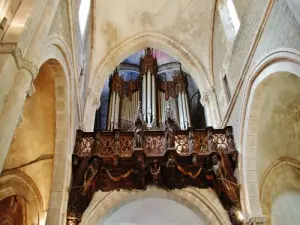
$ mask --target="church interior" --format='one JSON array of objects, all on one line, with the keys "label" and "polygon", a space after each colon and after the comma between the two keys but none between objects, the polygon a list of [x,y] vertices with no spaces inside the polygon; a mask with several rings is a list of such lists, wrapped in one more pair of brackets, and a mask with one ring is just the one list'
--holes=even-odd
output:
[{"label": "church interior", "polygon": [[0,225],[230,225],[300,225],[300,0],[294,0],[56,0],[0,0]]}]

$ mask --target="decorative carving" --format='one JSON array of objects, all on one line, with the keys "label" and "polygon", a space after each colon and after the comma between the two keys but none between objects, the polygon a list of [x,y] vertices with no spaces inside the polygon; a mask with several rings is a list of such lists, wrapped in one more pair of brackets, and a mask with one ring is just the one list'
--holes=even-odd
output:
[{"label": "decorative carving", "polygon": [[80,148],[79,146],[78,153],[77,151],[78,156],[83,157],[89,156],[91,154],[92,148],[94,142],[94,138],[92,137],[85,137],[81,139]]},{"label": "decorative carving", "polygon": [[0,53],[3,53],[12,54],[14,58],[17,65],[18,69],[25,69],[29,71],[32,77],[32,79],[33,81],[36,77],[39,71],[38,68],[30,59],[24,58],[20,48],[17,47],[17,43],[0,43]]},{"label": "decorative carving", "polygon": [[158,67],[157,66],[157,60],[153,55],[153,49],[151,48],[146,48],[145,51],[145,55],[144,57],[140,59],[140,73],[142,74],[146,74],[149,70],[151,74],[156,74],[157,72]]},{"label": "decorative carving", "polygon": [[161,166],[158,160],[159,159],[154,159],[150,165],[150,172],[152,176],[153,182],[153,183],[157,185],[161,185],[162,183],[161,172],[160,174],[161,170]]},{"label": "decorative carving", "polygon": [[143,119],[143,115],[141,107],[141,102],[139,102],[139,103],[135,117],[135,121],[134,136],[134,147],[137,148],[143,148],[144,130],[145,123],[144,123]]},{"label": "decorative carving", "polygon": [[144,150],[145,154],[150,156],[151,154],[152,156],[159,155],[163,155],[165,151],[164,141],[164,137],[160,135],[154,135],[156,134],[150,135],[152,134],[147,134],[145,135],[145,139],[144,146],[145,144]]},{"label": "decorative carving", "polygon": [[208,106],[210,104],[210,100],[209,100],[211,93],[212,92],[203,92],[202,94],[201,92],[201,97],[200,102],[203,107]]},{"label": "decorative carving", "polygon": [[170,113],[166,113],[165,131],[165,149],[167,150],[169,148],[174,148],[175,146],[175,123],[172,119],[172,117],[168,114]]},{"label": "decorative carving", "polygon": [[236,179],[234,176],[230,161],[224,151],[220,151],[211,153],[210,158],[211,163],[213,172],[216,178],[213,180],[214,186],[222,202],[224,207],[228,212],[230,218],[233,224],[242,224],[238,217],[237,213],[241,213],[240,194],[240,187],[237,183]]},{"label": "decorative carving", "polygon": [[207,153],[208,151],[207,136],[206,137],[203,133],[195,132],[194,137],[194,151],[198,153],[198,154],[203,153]]},{"label": "decorative carving", "polygon": [[146,175],[148,171],[147,168],[145,161],[145,159],[144,155],[140,153],[141,154],[137,154],[135,160],[135,164],[136,166],[134,172],[136,175],[136,184],[138,189],[146,189]]},{"label": "decorative carving", "polygon": [[96,190],[96,177],[98,173],[102,166],[100,165],[102,164],[100,158],[96,156],[94,157],[87,157],[83,158],[76,156],[78,155],[73,155],[73,161],[72,159],[73,167],[73,176],[69,194],[68,211],[67,220],[67,224],[79,224],[82,215],[85,210],[88,206]]},{"label": "decorative carving", "polygon": [[186,135],[176,135],[175,138],[175,148],[178,154],[181,155],[188,155],[189,151],[189,137]]},{"label": "decorative carving", "polygon": [[216,191],[233,224],[237,225],[241,224],[237,217],[237,213],[241,208],[240,204],[239,187],[233,173],[237,165],[237,157],[238,153],[234,146],[232,131],[230,127],[223,130],[215,130],[211,128],[205,130],[194,130],[180,131],[175,129],[171,114],[167,118],[164,131],[143,131],[142,113],[138,110],[136,128],[140,128],[144,133],[139,137],[139,130],[124,132],[117,130],[110,132],[101,132],[91,133],[78,131],[72,162],[72,184],[70,188],[68,209],[67,224],[79,224],[81,216],[91,200],[93,195],[97,190],[106,191],[125,189],[129,190],[136,189],[144,190],[149,185],[157,185],[162,188],[171,189],[193,186],[199,188],[206,188],[213,187]]}]

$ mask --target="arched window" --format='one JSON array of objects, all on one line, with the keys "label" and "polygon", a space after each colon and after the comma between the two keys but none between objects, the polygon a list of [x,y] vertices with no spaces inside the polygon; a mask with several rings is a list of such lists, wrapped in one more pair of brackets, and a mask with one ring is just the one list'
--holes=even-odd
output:
[{"label": "arched window", "polygon": [[81,0],[80,6],[79,9],[79,22],[80,30],[82,37],[84,34],[85,29],[87,22],[87,21],[89,14],[91,2],[91,0]]},{"label": "arched window", "polygon": [[220,0],[219,3],[219,7],[218,5],[220,17],[223,24],[226,35],[228,40],[233,42],[238,32],[240,26],[240,22],[235,8],[234,4],[232,0]]}]

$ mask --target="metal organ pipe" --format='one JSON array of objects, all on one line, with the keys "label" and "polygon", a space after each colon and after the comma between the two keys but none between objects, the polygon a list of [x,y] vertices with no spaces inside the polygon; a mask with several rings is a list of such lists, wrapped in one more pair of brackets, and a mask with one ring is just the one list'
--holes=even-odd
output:
[{"label": "metal organ pipe", "polygon": [[190,117],[189,106],[188,102],[187,93],[184,93],[185,101],[186,105],[186,109],[187,121],[187,129],[190,125]]},{"label": "metal organ pipe", "polygon": [[150,76],[152,77],[152,85],[151,89],[152,95],[152,121],[151,121],[153,125],[154,126],[155,126],[156,116],[156,95],[155,91],[156,93],[155,81],[155,77],[154,75]]},{"label": "metal organ pipe", "polygon": [[179,91],[178,98],[178,102],[179,114],[180,128],[183,129],[184,129],[183,126],[183,119],[182,104],[181,98],[181,94]]},{"label": "metal organ pipe", "polygon": [[149,127],[151,123],[151,76],[150,71],[148,71],[147,76],[147,97],[146,95],[147,99],[147,123]]},{"label": "metal organ pipe", "polygon": [[113,92],[112,95],[112,101],[113,99],[112,104],[112,112],[110,120],[111,127],[110,127],[112,131],[114,127],[114,122],[115,108],[115,94],[117,93]]},{"label": "metal organ pipe", "polygon": [[114,127],[115,129],[118,128],[118,120],[119,110],[119,106],[120,100],[119,102],[120,98],[119,93],[116,93],[115,109],[114,122]]},{"label": "metal organ pipe", "polygon": [[108,130],[111,130],[111,122],[112,108],[112,104],[113,98],[112,94],[110,94],[109,109],[107,127],[108,125]]},{"label": "metal organ pipe", "polygon": [[184,93],[182,92],[180,93],[181,97],[182,104],[183,116],[183,126],[185,130],[186,128],[186,121],[187,123],[186,114],[186,109],[185,104],[186,106],[185,102]]},{"label": "metal organ pipe", "polygon": [[145,122],[146,120],[146,76],[144,75],[142,79],[143,79],[142,84],[142,104],[143,116]]}]

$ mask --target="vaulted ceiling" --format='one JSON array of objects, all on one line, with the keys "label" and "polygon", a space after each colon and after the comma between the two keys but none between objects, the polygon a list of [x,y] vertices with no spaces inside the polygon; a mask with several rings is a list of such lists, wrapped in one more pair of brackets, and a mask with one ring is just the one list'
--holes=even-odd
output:
[{"label": "vaulted ceiling", "polygon": [[205,68],[206,72],[210,70],[209,62],[211,35],[212,12],[214,1],[210,0],[120,0],[104,0],[100,1],[95,1],[93,10],[94,14],[94,67],[106,57],[109,51],[113,50],[117,45],[123,42],[127,39],[139,33],[146,31],[158,32],[175,40],[183,46],[193,52]]}]

